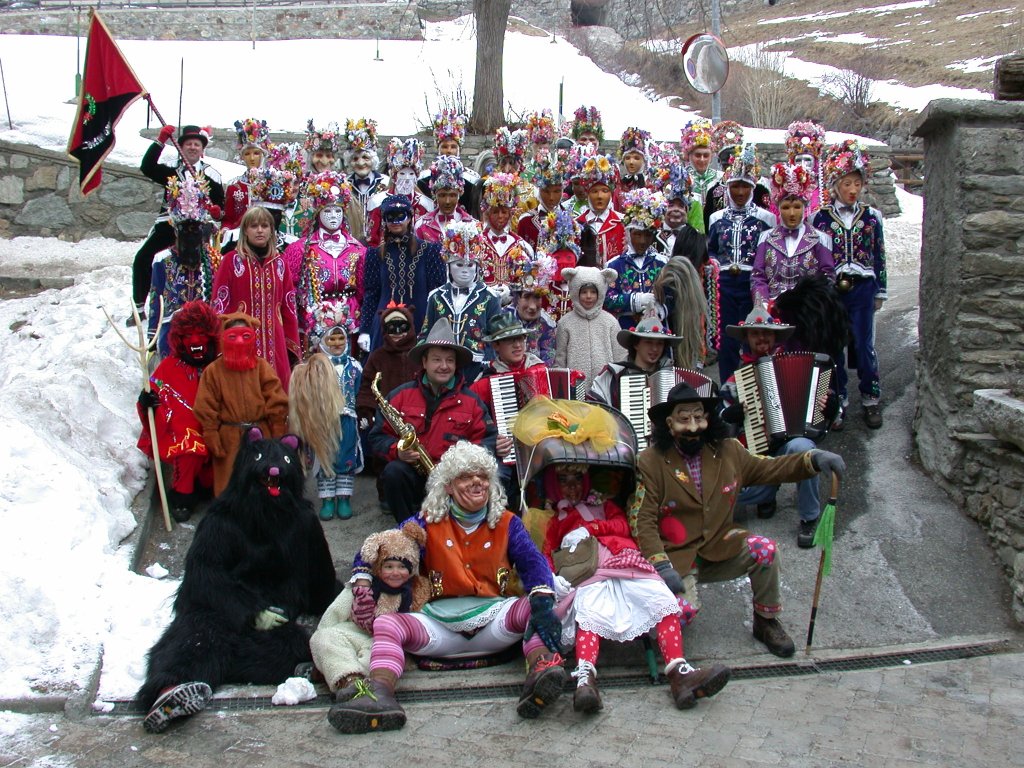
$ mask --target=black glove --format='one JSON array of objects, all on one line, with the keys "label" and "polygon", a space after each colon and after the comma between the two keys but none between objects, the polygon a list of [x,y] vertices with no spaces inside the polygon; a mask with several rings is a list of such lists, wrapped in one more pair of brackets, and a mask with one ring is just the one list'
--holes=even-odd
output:
[{"label": "black glove", "polygon": [[832,472],[837,478],[841,479],[846,469],[845,461],[837,454],[822,450],[815,450],[812,454],[811,458],[812,466],[820,472]]},{"label": "black glove", "polygon": [[138,398],[138,405],[144,410],[151,409],[155,410],[160,404],[160,399],[158,393],[153,390],[142,390]]},{"label": "black glove", "polygon": [[554,612],[554,596],[547,593],[540,592],[530,595],[531,616],[523,639],[529,639],[535,632],[547,648],[554,653],[561,653],[561,642],[562,624]]},{"label": "black glove", "polygon": [[685,586],[682,578],[678,572],[672,565],[670,561],[666,560],[656,564],[655,567],[668,588],[675,594],[679,594],[685,592]]},{"label": "black glove", "polygon": [[744,420],[744,410],[742,405],[737,403],[724,408],[721,414],[721,418],[724,422],[735,425],[742,424]]}]

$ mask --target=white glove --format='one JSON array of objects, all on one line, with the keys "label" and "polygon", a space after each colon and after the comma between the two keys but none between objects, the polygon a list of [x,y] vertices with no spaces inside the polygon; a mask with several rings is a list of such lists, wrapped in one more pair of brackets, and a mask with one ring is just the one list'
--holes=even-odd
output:
[{"label": "white glove", "polygon": [[584,540],[590,537],[590,532],[585,528],[580,527],[569,532],[563,537],[560,545],[562,549],[567,549],[571,553],[575,551],[577,545]]},{"label": "white glove", "polygon": [[511,303],[511,293],[509,287],[506,285],[497,285],[487,288],[491,293],[500,300],[501,306],[506,306]]},{"label": "white glove", "polygon": [[358,426],[359,431],[367,431],[370,427],[370,420],[364,417],[359,419]]},{"label": "white glove", "polygon": [[370,349],[370,336],[365,333],[360,333],[357,338],[357,344],[364,352],[369,353]]},{"label": "white glove", "polygon": [[562,576],[555,574],[554,577],[554,582],[556,603],[560,601],[570,593],[573,589],[573,588],[570,582]]},{"label": "white glove", "polygon": [[655,298],[653,293],[645,292],[640,292],[631,294],[631,301],[633,313],[641,314],[647,306],[655,303]]}]

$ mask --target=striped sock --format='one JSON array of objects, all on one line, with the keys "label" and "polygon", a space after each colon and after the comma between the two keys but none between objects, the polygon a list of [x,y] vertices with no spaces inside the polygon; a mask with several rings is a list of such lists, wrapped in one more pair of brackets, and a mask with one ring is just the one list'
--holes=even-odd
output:
[{"label": "striped sock", "polygon": [[405,651],[414,652],[426,646],[430,639],[423,626],[415,619],[407,614],[386,614],[375,619],[373,626],[373,642],[371,651],[370,670],[383,669],[393,672],[399,678],[405,669]]}]

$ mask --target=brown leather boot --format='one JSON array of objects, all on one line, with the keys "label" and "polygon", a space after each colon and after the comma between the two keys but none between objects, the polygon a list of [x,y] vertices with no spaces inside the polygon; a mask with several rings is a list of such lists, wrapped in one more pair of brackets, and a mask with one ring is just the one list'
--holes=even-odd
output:
[{"label": "brown leather boot", "polygon": [[357,681],[354,685],[356,692],[350,699],[337,703],[329,709],[328,717],[329,723],[340,732],[354,734],[382,730],[393,730],[402,728],[406,722],[406,714],[394,695],[397,676],[391,670],[372,670],[368,679]]},{"label": "brown leather boot", "polygon": [[529,669],[517,707],[517,712],[521,717],[530,719],[538,717],[544,709],[557,700],[563,691],[568,676],[563,666],[562,656],[543,650],[538,650],[530,653],[527,659]]},{"label": "brown leather boot", "polygon": [[684,661],[672,669],[667,675],[670,685],[671,695],[675,704],[678,709],[688,709],[695,706],[698,699],[711,697],[718,693],[729,681],[731,674],[731,669],[721,664],[714,664],[708,667],[700,668],[692,668]]},{"label": "brown leather boot", "polygon": [[795,652],[795,643],[776,618],[769,619],[755,613],[753,619],[753,634],[754,638],[765,644],[770,652],[778,657],[787,658],[793,656]]},{"label": "brown leather boot", "polygon": [[593,714],[602,709],[602,704],[596,683],[596,670],[591,662],[581,661],[573,675],[577,680],[577,685],[573,699],[573,711],[589,714]]}]

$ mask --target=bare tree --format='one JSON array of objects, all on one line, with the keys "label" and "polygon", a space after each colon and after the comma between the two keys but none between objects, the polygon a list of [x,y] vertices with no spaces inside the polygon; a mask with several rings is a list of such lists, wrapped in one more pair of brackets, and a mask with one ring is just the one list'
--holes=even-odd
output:
[{"label": "bare tree", "polygon": [[758,45],[753,51],[738,58],[746,67],[741,87],[743,99],[749,111],[753,127],[775,128],[784,127],[789,121],[790,113],[789,96],[790,84],[784,73],[784,54],[768,51],[763,45]]},{"label": "bare tree", "polygon": [[871,101],[873,81],[867,74],[851,70],[842,69],[822,75],[820,81],[822,90],[838,101],[850,112],[858,118],[863,117],[867,114]]},{"label": "bare tree", "polygon": [[504,38],[511,7],[511,0],[474,0],[474,10],[477,32],[477,45],[473,107],[469,128],[476,133],[490,133],[504,123],[503,62]]}]

